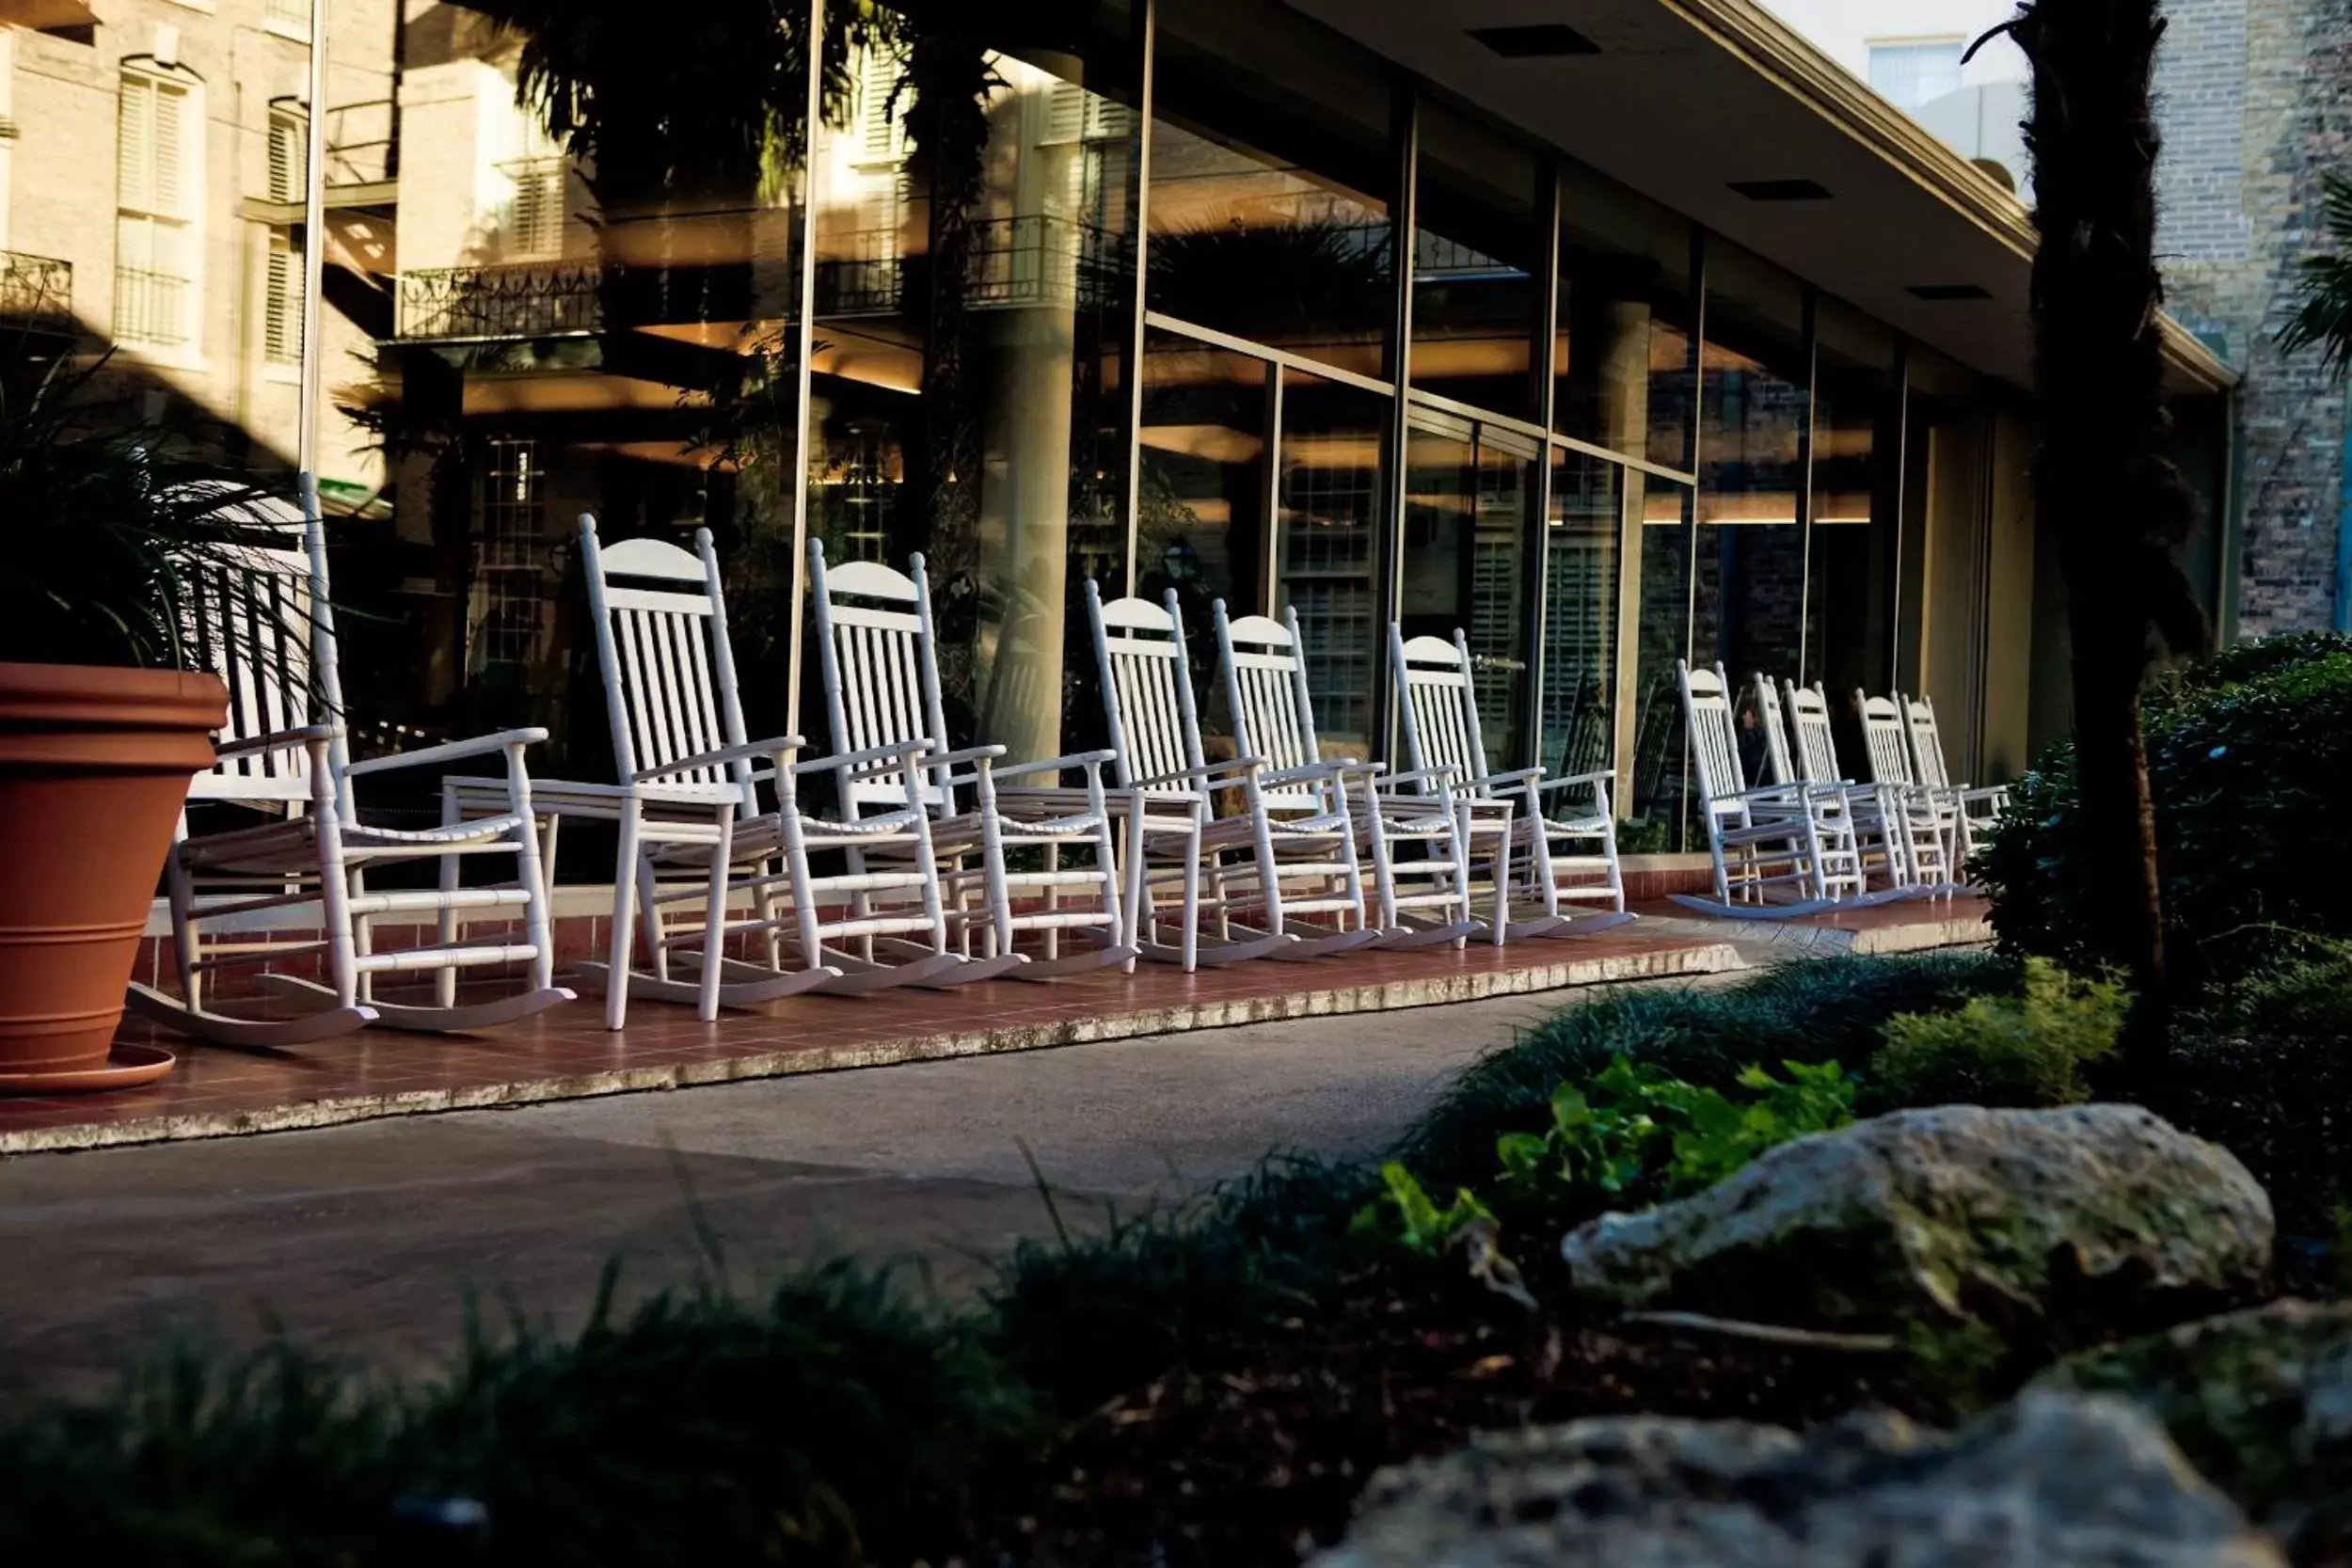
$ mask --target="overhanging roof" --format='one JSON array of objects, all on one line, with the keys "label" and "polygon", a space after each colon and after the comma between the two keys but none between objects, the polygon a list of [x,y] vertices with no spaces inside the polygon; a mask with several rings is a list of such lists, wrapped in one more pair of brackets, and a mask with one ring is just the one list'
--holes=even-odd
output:
[{"label": "overhanging roof", "polygon": [[[2015,196],[1864,86],[1751,0],[1289,0],[1289,4],[1594,167],[1696,220],[1974,369],[2023,388],[2032,384],[2027,286],[2036,240],[2027,211]],[[1597,53],[1506,59],[1470,36],[1470,29],[1565,23],[1597,45]],[[2234,372],[2177,324],[2163,318],[2169,385],[2177,391],[2216,390],[2234,383]],[[1832,193],[1823,200],[1754,201],[1730,187],[1736,182],[1810,180]],[[1912,288],[1981,287],[1987,298],[1924,301]]]}]

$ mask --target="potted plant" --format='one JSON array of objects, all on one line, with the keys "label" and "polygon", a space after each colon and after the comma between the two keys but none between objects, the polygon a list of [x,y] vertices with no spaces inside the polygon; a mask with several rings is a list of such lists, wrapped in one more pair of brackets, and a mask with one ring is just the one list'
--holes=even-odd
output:
[{"label": "potted plant", "polygon": [[216,563],[262,543],[261,531],[237,516],[234,499],[258,493],[246,477],[190,457],[193,447],[151,421],[130,421],[103,398],[104,360],[76,367],[61,356],[43,367],[20,357],[0,375],[0,1092],[52,1093],[150,1082],[170,1069],[170,1053],[150,1047],[115,1048],[114,1037],[159,875],[191,777],[214,762],[210,735],[225,721],[229,692],[199,662],[186,637],[189,570],[200,558]]}]

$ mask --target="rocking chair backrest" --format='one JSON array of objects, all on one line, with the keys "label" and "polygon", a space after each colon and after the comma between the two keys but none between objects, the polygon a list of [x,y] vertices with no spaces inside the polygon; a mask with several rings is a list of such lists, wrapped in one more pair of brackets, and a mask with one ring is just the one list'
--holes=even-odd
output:
[{"label": "rocking chair backrest", "polygon": [[1950,782],[1931,699],[1923,696],[1915,700],[1906,697],[1899,698],[1904,720],[1916,782],[1924,786],[1936,789],[1949,788]]},{"label": "rocking chair backrest", "polygon": [[[1399,673],[1405,699],[1399,707],[1408,772],[1452,768],[1455,785],[1484,798],[1490,793],[1484,781],[1491,774],[1481,733],[1471,659],[1464,634],[1458,627],[1452,643],[1429,635],[1405,640],[1400,626],[1391,624],[1391,663]],[[1441,793],[1435,784],[1423,784],[1421,793]]]},{"label": "rocking chair backrest", "polygon": [[[1263,758],[1270,772],[1303,768],[1321,761],[1294,611],[1286,611],[1284,623],[1255,614],[1230,621],[1221,598],[1214,606],[1221,659],[1239,754]],[[1311,781],[1263,790],[1264,803],[1276,809],[1322,810],[1321,793]]]},{"label": "rocking chair backrest", "polygon": [[1914,783],[1901,710],[1892,697],[1867,697],[1859,689],[1854,696],[1862,720],[1871,784],[1909,785]]},{"label": "rocking chair backrest", "polygon": [[1802,768],[1801,777],[1806,781],[1826,784],[1846,782],[1839,768],[1828,700],[1824,689],[1819,684],[1804,688],[1791,681],[1785,686],[1786,707],[1796,744],[1796,758]]},{"label": "rocking chair backrest", "polygon": [[1720,663],[1713,670],[1692,670],[1685,660],[1677,660],[1677,679],[1688,727],[1692,762],[1696,771],[1700,793],[1709,812],[1717,816],[1735,814],[1741,808],[1733,800],[1746,788],[1739,750],[1736,716],[1732,705],[1732,689]]},{"label": "rocking chair backrest", "polygon": [[[726,626],[722,579],[709,531],[697,530],[693,555],[669,542],[643,537],[600,546],[592,515],[580,517],[582,555],[617,769],[623,784],[640,772],[746,740]],[[741,793],[746,816],[757,809],[748,761],[698,768],[664,782],[697,784],[734,784]]]},{"label": "rocking chair backrest", "polygon": [[1752,675],[1752,696],[1765,736],[1766,784],[1786,785],[1799,781],[1788,733],[1774,684],[1770,677],[1758,673]]},{"label": "rocking chair backrest", "polygon": [[[1137,779],[1159,778],[1205,766],[1176,596],[1171,589],[1161,606],[1134,596],[1104,603],[1091,578],[1087,586],[1090,625],[1100,668],[1115,778],[1121,788],[1132,787]],[[1206,786],[1188,781],[1149,788],[1147,796],[1196,799]]]},{"label": "rocking chair backrest", "polygon": [[[927,572],[922,554],[911,556],[912,577],[874,562],[852,561],[828,570],[820,540],[809,541],[810,570],[829,719],[836,756],[922,740],[938,755],[952,751],[944,718]],[[837,774],[843,800],[853,807],[872,804],[894,810],[908,804],[907,784],[894,775],[856,779],[846,766]],[[949,768],[936,767],[915,792],[924,805],[955,813]]]}]

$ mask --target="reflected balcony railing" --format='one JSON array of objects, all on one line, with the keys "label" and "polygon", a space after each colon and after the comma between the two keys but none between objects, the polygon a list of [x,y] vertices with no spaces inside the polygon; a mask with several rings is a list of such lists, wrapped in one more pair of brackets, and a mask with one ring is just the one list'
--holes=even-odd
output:
[{"label": "reflected balcony railing", "polygon": [[[964,303],[971,309],[1049,306],[1086,309],[1123,303],[1133,291],[1127,238],[1092,225],[1044,214],[978,221],[973,227]],[[900,229],[880,228],[821,237],[817,277],[818,310],[823,316],[885,315],[905,309],[910,260],[902,251]]]},{"label": "reflected balcony railing", "polygon": [[411,271],[400,274],[395,336],[403,341],[492,341],[585,335],[597,330],[599,269],[593,261],[556,261]]},{"label": "reflected balcony railing", "polygon": [[72,263],[60,259],[0,250],[0,322],[55,330],[70,327],[72,317]]},{"label": "reflected balcony railing", "polygon": [[117,341],[171,349],[184,347],[189,340],[189,280],[175,275],[119,266],[116,271],[113,330]]}]

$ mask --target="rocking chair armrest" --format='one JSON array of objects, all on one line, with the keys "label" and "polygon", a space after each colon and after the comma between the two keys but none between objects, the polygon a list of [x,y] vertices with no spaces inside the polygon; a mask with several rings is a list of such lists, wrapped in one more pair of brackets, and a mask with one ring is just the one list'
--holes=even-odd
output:
[{"label": "rocking chair armrest", "polygon": [[787,736],[753,741],[703,752],[655,768],[641,769],[631,775],[632,783],[656,782],[687,772],[754,759],[767,759],[800,751],[805,743],[802,736]]},{"label": "rocking chair armrest", "polygon": [[299,746],[323,747],[331,742],[339,727],[332,725],[313,725],[281,731],[215,746],[215,756],[221,759],[291,749]]},{"label": "rocking chair armrest", "polygon": [[1383,786],[1391,788],[1397,785],[1433,783],[1452,788],[1458,779],[1459,770],[1450,765],[1440,765],[1436,767],[1396,773],[1384,774],[1379,781]]},{"label": "rocking chair armrest", "polygon": [[387,756],[350,765],[343,771],[350,777],[440,764],[545,742],[549,737],[546,728],[528,727]]},{"label": "rocking chair armrest", "polygon": [[1008,748],[1000,744],[987,744],[929,755],[924,760],[926,767],[953,766],[969,763],[986,762],[993,765],[1005,756]]},{"label": "rocking chair armrest", "polygon": [[793,764],[790,770],[795,776],[848,768],[852,780],[904,771],[906,768],[923,763],[931,742],[918,739]]},{"label": "rocking chair armrest", "polygon": [[1533,783],[1540,784],[1546,771],[1541,766],[1486,774],[1471,781],[1475,784],[1491,788],[1514,788]]},{"label": "rocking chair armrest", "polygon": [[1363,764],[1330,762],[1318,762],[1262,774],[1260,782],[1264,784],[1279,786],[1287,784],[1341,779],[1362,770]]},{"label": "rocking chair armrest", "polygon": [[1163,775],[1135,780],[1131,787],[1149,788],[1186,782],[1202,782],[1230,773],[1260,769],[1265,766],[1265,759],[1259,757],[1242,757],[1211,763],[1196,768],[1189,768]]},{"label": "rocking chair armrest", "polygon": [[1109,750],[1098,750],[1051,758],[1008,764],[1000,763],[993,766],[992,771],[998,780],[1051,771],[1057,775],[1069,768],[1095,768],[1116,761],[1117,753]]},{"label": "rocking chair armrest", "polygon": [[1808,802],[1816,797],[1811,787],[1804,784],[1765,784],[1709,798],[1708,804],[1713,805],[1740,802],[1798,806]]},{"label": "rocking chair armrest", "polygon": [[1617,777],[1613,769],[1602,769],[1581,774],[1544,780],[1538,784],[1538,792],[1549,793],[1571,787],[1613,784]]},{"label": "rocking chair armrest", "polygon": [[1959,798],[1963,803],[1981,800],[1997,800],[2006,801],[2010,793],[2010,785],[1991,786],[1957,786]]}]

